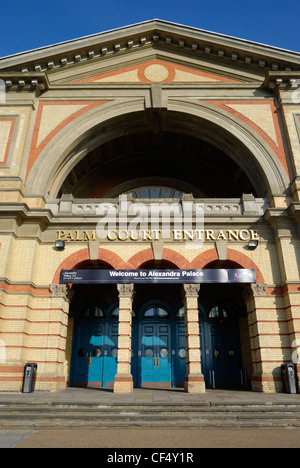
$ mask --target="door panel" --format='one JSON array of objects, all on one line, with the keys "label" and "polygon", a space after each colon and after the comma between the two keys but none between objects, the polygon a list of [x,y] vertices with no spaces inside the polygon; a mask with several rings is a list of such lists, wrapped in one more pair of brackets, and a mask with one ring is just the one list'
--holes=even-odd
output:
[{"label": "door panel", "polygon": [[97,386],[101,387],[103,384],[103,368],[104,362],[103,349],[103,344],[104,324],[93,323],[88,327],[89,329],[90,341],[89,345],[88,368],[88,377],[87,381],[90,386]]},{"label": "door panel", "polygon": [[157,382],[171,382],[171,358],[172,360],[171,352],[171,334],[170,325],[168,324],[165,325],[157,324],[158,344],[157,343],[156,355],[157,361],[156,359]]},{"label": "door panel", "polygon": [[237,387],[241,384],[240,377],[240,372],[242,368],[242,362],[238,327],[234,322],[220,323],[216,320],[216,323],[212,324],[208,322],[205,325],[205,343],[206,353],[203,365],[205,369],[206,382],[208,386],[225,387]]},{"label": "door panel", "polygon": [[70,385],[75,386],[105,387],[108,385],[112,385],[117,371],[118,326],[118,324],[110,322],[90,320],[82,320],[75,325],[73,344],[72,362],[71,371]]},{"label": "door panel", "polygon": [[159,386],[159,384],[167,383],[170,385],[172,381],[171,370],[171,329],[170,324],[153,323],[149,324],[142,323],[141,328],[141,333],[142,337],[141,344],[141,385],[153,384]]},{"label": "door panel", "polygon": [[140,381],[139,360],[139,353],[141,353],[139,345],[138,332],[139,329],[138,324],[136,320],[133,321],[132,330],[132,351],[131,368],[131,372],[133,377],[133,381],[135,386],[138,387],[140,386]]},{"label": "door panel", "polygon": [[141,361],[141,366],[142,374],[141,378],[142,382],[152,383],[156,382],[156,343],[157,339],[156,334],[156,328],[155,324],[142,324],[142,339],[141,354],[142,352]]},{"label": "door panel", "polygon": [[72,365],[73,371],[71,375],[71,384],[74,383],[84,386],[88,379],[88,365],[89,354],[90,330],[88,330],[86,326],[78,325],[76,334],[74,334],[73,347],[73,352]]},{"label": "door panel", "polygon": [[180,323],[176,323],[175,330],[175,339],[176,345],[175,343],[174,374],[174,382],[175,386],[183,386],[185,378],[186,372],[186,344],[185,329],[185,325]]},{"label": "door panel", "polygon": [[118,323],[107,323],[108,333],[105,337],[104,360],[103,385],[105,387],[112,387],[114,382],[115,376],[117,372],[117,366],[118,344]]}]

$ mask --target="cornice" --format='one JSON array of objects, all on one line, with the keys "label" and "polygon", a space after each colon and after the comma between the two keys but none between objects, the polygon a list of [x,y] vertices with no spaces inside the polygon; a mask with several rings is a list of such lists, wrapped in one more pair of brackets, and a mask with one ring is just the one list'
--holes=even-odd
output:
[{"label": "cornice", "polygon": [[0,69],[0,80],[4,81],[7,89],[15,89],[29,91],[44,91],[49,89],[50,84],[46,73],[40,72],[29,72],[27,68],[26,71],[16,72],[8,72],[10,71],[2,72]]},{"label": "cornice", "polygon": [[300,54],[236,38],[158,20],[142,23],[47,47],[0,59],[0,70],[20,72],[25,74],[29,72],[46,73],[84,62],[104,59],[115,54],[127,53],[128,51],[147,46],[162,47],[207,58],[212,61],[216,60],[234,64],[238,67],[249,67],[253,69],[277,72],[282,71],[300,70]]},{"label": "cornice", "polygon": [[287,70],[289,71],[284,71],[268,72],[264,81],[264,86],[269,89],[275,90],[288,89],[297,89],[300,85],[300,71],[295,71]]}]

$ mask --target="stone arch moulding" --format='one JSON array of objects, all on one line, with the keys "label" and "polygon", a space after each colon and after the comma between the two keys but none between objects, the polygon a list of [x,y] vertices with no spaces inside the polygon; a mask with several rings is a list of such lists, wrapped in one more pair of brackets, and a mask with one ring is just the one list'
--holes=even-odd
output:
[{"label": "stone arch moulding", "polygon": [[[166,261],[171,263],[175,265],[179,269],[190,269],[190,262],[182,255],[172,249],[164,248],[163,250],[162,261]],[[152,249],[146,249],[134,255],[127,263],[127,269],[137,269],[141,268],[141,266],[147,262],[151,262],[155,260]]]},{"label": "stone arch moulding", "polygon": [[[241,268],[248,269],[255,269],[257,283],[261,284],[265,283],[263,275],[258,267],[249,257],[244,254],[233,249],[227,249],[227,260],[234,262],[241,266]],[[218,260],[218,255],[216,249],[211,249],[201,254],[195,258],[191,264],[191,269],[204,269],[210,263]]]},{"label": "stone arch moulding", "polygon": [[101,136],[96,139],[98,145],[104,142],[106,135],[102,136],[100,131],[101,125],[107,124],[110,120],[120,116],[126,117],[127,115],[133,113],[145,111],[145,103],[144,98],[138,98],[129,101],[119,100],[113,101],[91,110],[78,117],[56,134],[41,152],[32,167],[26,180],[25,189],[27,195],[37,195],[55,198],[65,178],[71,171],[88,153],[92,148],[89,146],[81,145],[80,151],[76,149],[80,143],[86,142],[99,132]]},{"label": "stone arch moulding", "polygon": [[[145,98],[138,98],[128,101],[118,100],[87,112],[73,121],[72,124],[67,125],[57,134],[53,138],[40,154],[34,164],[28,176],[25,189],[27,196],[36,195],[55,198],[64,180],[71,171],[86,155],[91,150],[90,141],[94,139],[97,145],[117,137],[122,125],[115,125],[115,130],[100,131],[113,119],[117,119],[124,124],[130,114],[145,112]],[[214,127],[214,135],[218,127],[226,139],[227,148],[233,141],[239,145],[242,153],[248,150],[247,157],[243,157],[236,154],[231,155],[249,177],[255,187],[258,183],[257,179],[265,185],[269,196],[281,195],[287,191],[290,184],[289,178],[277,156],[260,135],[247,125],[236,117],[218,108],[202,102],[190,102],[183,100],[169,99],[167,111],[175,114],[187,123],[191,119],[199,119],[198,131],[200,139],[201,122]],[[194,132],[197,133],[197,126],[194,125]],[[76,149],[81,142],[80,150]]]},{"label": "stone arch moulding", "polygon": [[[75,269],[81,263],[85,261],[89,261],[90,259],[89,248],[83,249],[72,254],[65,259],[56,270],[52,283],[55,284],[59,284],[60,274],[62,270],[71,270]],[[113,269],[126,269],[126,264],[118,255],[113,252],[106,249],[100,248],[98,256],[98,260],[107,263]]]},{"label": "stone arch moulding", "polygon": [[251,167],[258,169],[259,177],[264,183],[268,190],[268,195],[271,196],[281,195],[289,190],[290,182],[289,176],[283,166],[277,155],[264,139],[252,128],[240,119],[222,109],[205,102],[186,101],[173,98],[169,100],[168,110],[178,112],[183,112],[191,116],[197,117],[213,124],[232,138],[231,144],[233,140],[238,140],[240,147],[248,150],[248,154],[252,156],[251,160],[248,158],[244,161],[231,155],[234,160],[240,165],[251,181],[254,186],[258,184],[255,178],[258,175],[251,171]]}]

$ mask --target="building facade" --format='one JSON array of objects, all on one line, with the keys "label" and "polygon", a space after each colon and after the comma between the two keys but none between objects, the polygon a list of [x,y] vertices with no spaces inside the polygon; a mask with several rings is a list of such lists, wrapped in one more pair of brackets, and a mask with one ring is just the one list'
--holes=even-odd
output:
[{"label": "building facade", "polygon": [[[113,387],[115,392],[129,392],[134,387],[165,387],[184,386],[187,392],[204,392],[206,388],[245,388],[263,392],[283,391],[281,365],[290,362],[298,363],[300,332],[300,198],[300,54],[156,20],[0,59],[0,78],[2,85],[0,115],[0,391],[21,391],[24,366],[27,362],[38,363],[36,390],[59,391],[69,386]],[[84,270],[136,271],[148,269],[178,271],[214,269],[242,269],[255,271],[256,283],[224,284],[161,283],[61,284],[61,271]],[[180,225],[171,215],[169,232],[165,235],[161,227],[173,207],[186,223]],[[109,211],[117,215],[115,224],[109,224],[99,233],[99,219],[104,219]],[[203,226],[196,225],[195,211],[200,205],[204,213]],[[152,225],[146,218],[154,207],[161,211]],[[193,210],[185,217],[184,208]],[[126,213],[127,223],[119,214]]]}]

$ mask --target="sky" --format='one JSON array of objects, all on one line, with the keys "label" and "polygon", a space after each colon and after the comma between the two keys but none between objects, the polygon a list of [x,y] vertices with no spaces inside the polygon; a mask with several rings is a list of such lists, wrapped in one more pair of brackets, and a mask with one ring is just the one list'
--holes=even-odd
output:
[{"label": "sky", "polygon": [[9,1],[1,0],[0,7],[0,57],[6,56],[98,33],[112,29],[158,18],[164,20],[273,46],[294,51],[300,53],[299,0],[291,0],[287,2],[280,0],[188,0],[55,0],[45,1],[19,0]]}]

